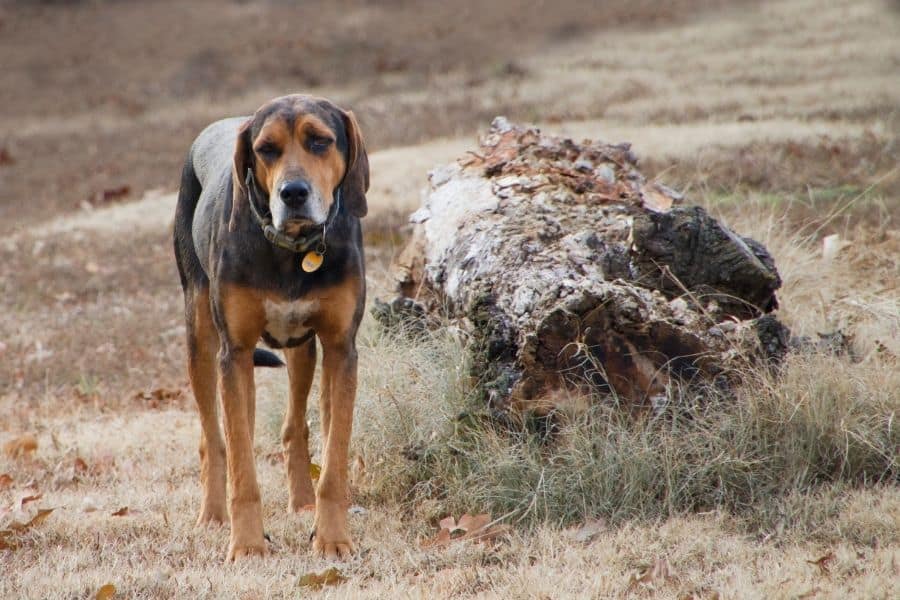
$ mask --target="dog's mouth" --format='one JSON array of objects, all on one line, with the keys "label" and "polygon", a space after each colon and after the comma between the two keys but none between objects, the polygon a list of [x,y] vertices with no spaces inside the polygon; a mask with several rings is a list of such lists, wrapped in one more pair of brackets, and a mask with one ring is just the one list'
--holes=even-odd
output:
[{"label": "dog's mouth", "polygon": [[309,233],[318,228],[321,228],[323,224],[315,222],[307,218],[300,218],[296,219],[291,219],[285,222],[282,228],[282,232],[289,236],[296,237],[302,234]]}]

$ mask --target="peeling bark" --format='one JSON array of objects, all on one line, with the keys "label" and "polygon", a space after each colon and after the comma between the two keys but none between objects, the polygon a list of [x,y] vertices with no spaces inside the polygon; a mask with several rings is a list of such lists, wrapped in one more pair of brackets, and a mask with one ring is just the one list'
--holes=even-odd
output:
[{"label": "peeling bark", "polygon": [[683,380],[720,375],[745,353],[766,350],[754,330],[753,320],[777,307],[775,293],[781,282],[771,257],[761,244],[733,233],[699,207],[684,206],[682,195],[660,184],[647,181],[637,169],[637,160],[627,144],[576,143],[512,124],[498,117],[474,154],[430,173],[430,189],[420,209],[410,217],[416,231],[394,266],[398,293],[421,304],[429,312],[443,311],[469,331],[472,368],[478,374],[486,399],[494,409],[535,409],[546,395],[560,389],[614,393],[642,406],[663,395],[673,378]]}]

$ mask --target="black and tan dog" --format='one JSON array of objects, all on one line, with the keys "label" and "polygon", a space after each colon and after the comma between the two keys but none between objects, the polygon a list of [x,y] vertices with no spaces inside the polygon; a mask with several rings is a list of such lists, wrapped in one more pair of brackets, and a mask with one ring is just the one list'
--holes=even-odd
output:
[{"label": "black and tan dog", "polygon": [[[360,221],[367,211],[368,161],[359,127],[352,113],[344,111],[325,99],[293,94],[267,102],[251,117],[224,119],[207,127],[193,143],[183,170],[174,229],[175,252],[185,297],[189,376],[199,409],[202,431],[200,449],[203,498],[198,523],[223,522],[226,518],[226,478],[231,524],[229,559],[266,552],[260,499],[253,454],[255,411],[254,365],[281,365],[275,354],[254,348],[261,338],[271,347],[284,348],[290,384],[290,396],[282,432],[289,489],[289,511],[315,503],[315,550],[331,558],[350,556],[353,546],[347,524],[348,493],[347,463],[357,379],[356,335],[365,300],[364,261]],[[315,491],[310,476],[306,407],[316,362],[316,336],[323,349],[320,408],[324,465]],[[224,416],[224,441],[220,431],[216,398],[217,374]]]}]

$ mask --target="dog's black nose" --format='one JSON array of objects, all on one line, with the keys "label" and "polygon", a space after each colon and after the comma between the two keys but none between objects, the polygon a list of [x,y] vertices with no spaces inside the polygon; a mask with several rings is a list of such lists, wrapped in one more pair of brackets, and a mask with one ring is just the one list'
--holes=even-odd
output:
[{"label": "dog's black nose", "polygon": [[287,206],[297,207],[305,203],[311,191],[308,183],[303,180],[293,180],[282,183],[279,189],[279,195]]}]

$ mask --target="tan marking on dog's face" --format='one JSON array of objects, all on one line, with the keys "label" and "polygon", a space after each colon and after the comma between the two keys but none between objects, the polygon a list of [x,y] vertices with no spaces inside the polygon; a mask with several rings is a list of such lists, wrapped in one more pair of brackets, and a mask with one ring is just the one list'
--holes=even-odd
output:
[{"label": "tan marking on dog's face", "polygon": [[[289,122],[284,111],[279,111],[267,118],[251,145],[255,156],[257,181],[269,197],[269,206],[276,228],[292,233],[303,226],[303,222],[289,223],[297,218],[318,226],[324,222],[334,201],[333,192],[343,177],[345,169],[345,161],[336,144],[337,134],[319,116],[303,112],[302,107],[295,106],[288,110],[293,111],[293,125]],[[280,187],[284,184],[296,180],[304,180],[312,189],[303,209],[290,209],[282,201],[279,194]]]}]

